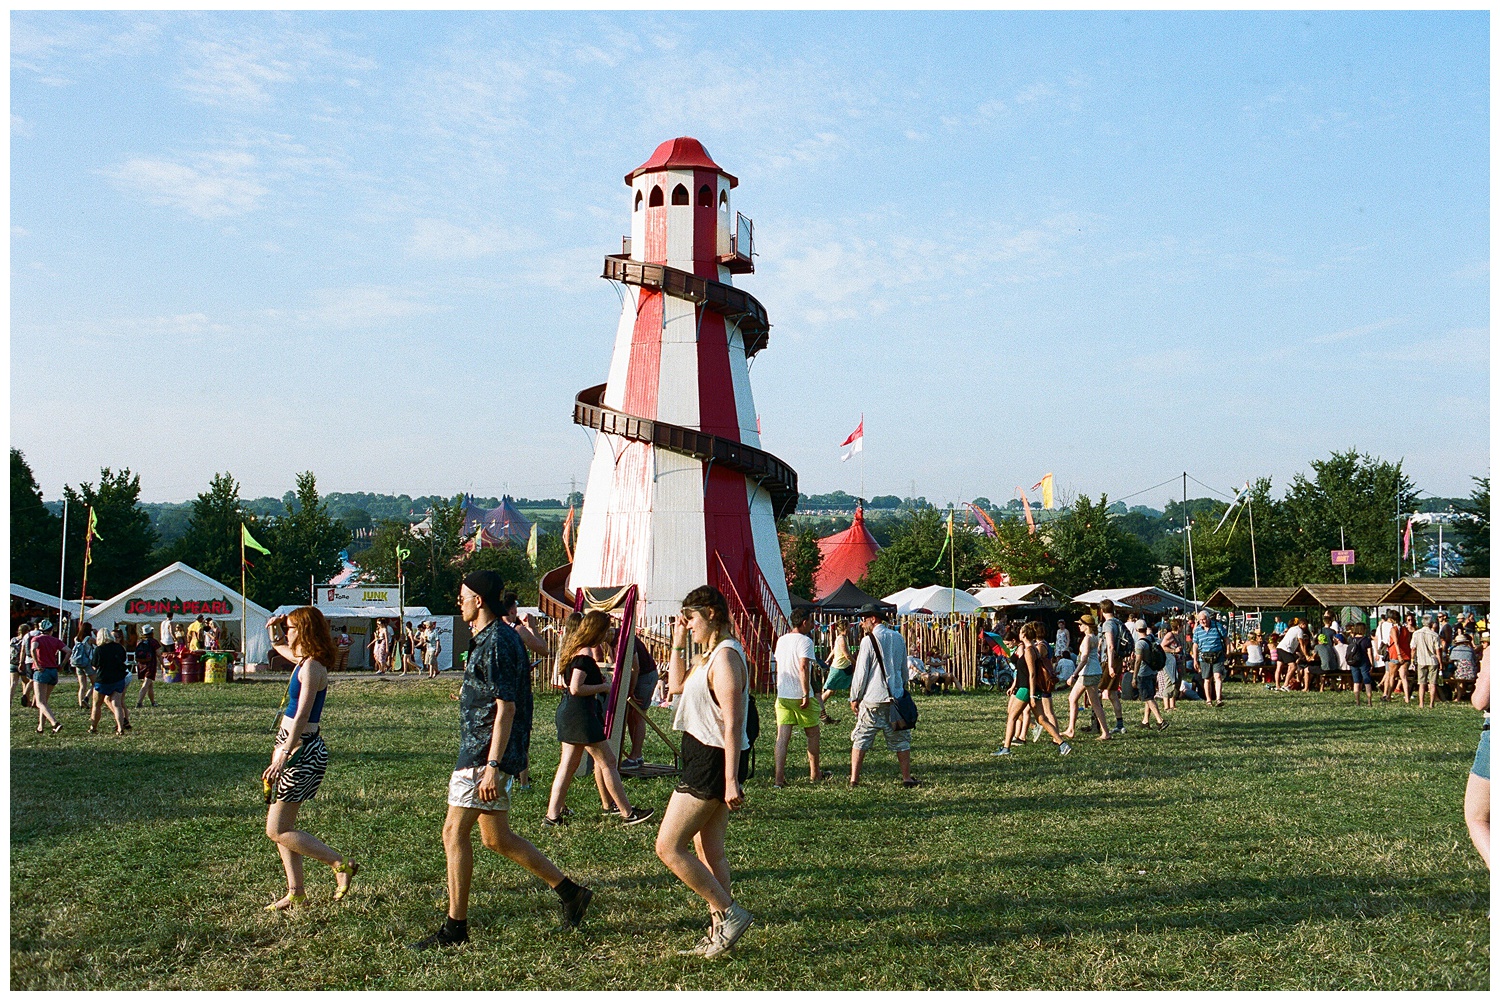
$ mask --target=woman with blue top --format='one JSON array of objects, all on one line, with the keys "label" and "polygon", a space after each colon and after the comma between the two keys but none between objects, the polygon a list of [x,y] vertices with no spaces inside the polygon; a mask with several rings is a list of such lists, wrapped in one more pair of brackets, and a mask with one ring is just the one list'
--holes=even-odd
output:
[{"label": "woman with blue top", "polygon": [[[313,836],[295,828],[300,805],[315,796],[326,771],[329,753],[321,735],[320,721],[327,689],[327,664],[336,663],[337,651],[326,620],[319,610],[305,605],[267,623],[276,652],[294,663],[286,703],[269,768],[262,775],[268,806],[266,836],[276,843],[287,875],[288,893],[265,909],[278,912],[305,903],[302,858],[306,856],[329,865],[336,875],[335,901],[345,898],[360,867]],[[285,643],[275,643],[275,629],[285,623]]]}]

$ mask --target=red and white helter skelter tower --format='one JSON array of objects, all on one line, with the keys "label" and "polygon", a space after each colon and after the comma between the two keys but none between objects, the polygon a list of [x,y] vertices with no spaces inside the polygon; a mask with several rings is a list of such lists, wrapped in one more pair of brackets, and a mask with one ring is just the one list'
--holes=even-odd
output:
[{"label": "red and white helter skelter tower", "polygon": [[797,473],[761,448],[747,361],[767,345],[769,324],[762,304],[731,284],[731,276],[753,271],[750,223],[731,211],[730,193],[738,181],[715,163],[697,140],[684,137],[663,142],[646,162],[625,176],[631,190],[631,231],[621,254],[606,257],[603,277],[620,283],[626,293],[607,382],[580,392],[575,401],[574,422],[598,430],[571,569],[565,584],[555,570],[543,585],[559,598],[576,588],[638,585],[642,613],[648,618],[675,614],[685,593],[709,582],[727,593],[737,631],[755,661],[762,659],[750,645],[769,647],[790,609],[775,519],[794,510],[797,498]]}]

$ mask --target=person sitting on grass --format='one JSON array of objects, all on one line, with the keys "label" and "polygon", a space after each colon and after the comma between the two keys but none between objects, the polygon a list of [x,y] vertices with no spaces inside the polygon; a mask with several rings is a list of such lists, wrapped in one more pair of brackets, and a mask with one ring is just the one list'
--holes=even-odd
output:
[{"label": "person sitting on grass", "polygon": [[[1051,675],[1041,624],[1033,621],[1025,624],[1020,631],[1022,647],[1022,666],[1010,693],[1007,709],[1007,727],[1003,745],[992,755],[1005,756],[1011,755],[1012,734],[1019,726],[1024,707],[1037,705],[1040,690],[1046,687],[1050,703]],[[1070,753],[1072,746],[1062,739],[1053,721],[1040,711],[1036,713],[1037,722],[1051,736],[1062,757]]]},{"label": "person sitting on grass", "polygon": [[448,786],[448,808],[442,832],[448,879],[447,919],[437,931],[409,947],[417,951],[452,947],[468,941],[467,915],[473,870],[472,832],[477,823],[484,846],[514,862],[542,880],[558,894],[564,928],[578,928],[593,897],[592,890],[571,880],[530,842],[512,831],[508,822],[511,782],[527,767],[533,705],[529,664],[520,636],[499,618],[504,582],[494,571],[478,570],[466,575],[459,590],[459,610],[473,637],[461,689],[459,755]]},{"label": "person sitting on grass", "polygon": [[287,688],[287,707],[280,717],[280,725],[271,760],[262,776],[268,805],[265,833],[277,846],[287,878],[288,894],[264,908],[268,911],[283,911],[305,903],[303,860],[304,856],[329,865],[337,877],[333,900],[344,900],[360,867],[312,835],[296,828],[300,805],[316,796],[326,772],[329,754],[321,733],[321,718],[328,686],[326,665],[337,663],[337,651],[326,619],[316,607],[304,606],[292,610],[285,618],[285,644],[278,644],[278,653],[295,663]]},{"label": "person sitting on grass", "polygon": [[654,809],[631,806],[624,788],[615,754],[606,737],[603,709],[597,696],[610,692],[611,683],[605,679],[596,660],[587,651],[605,642],[611,626],[607,613],[595,610],[587,612],[576,627],[564,638],[559,657],[563,665],[564,693],[555,714],[561,753],[543,826],[556,827],[567,825],[571,813],[566,806],[567,791],[586,753],[593,760],[595,772],[611,802],[605,812],[616,814],[628,825],[642,823],[653,815]]}]

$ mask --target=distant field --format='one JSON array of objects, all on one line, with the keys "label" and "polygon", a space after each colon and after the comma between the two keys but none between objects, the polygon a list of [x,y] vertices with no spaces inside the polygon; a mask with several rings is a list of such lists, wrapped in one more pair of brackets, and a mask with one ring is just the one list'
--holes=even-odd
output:
[{"label": "distant field", "polygon": [[[537,791],[516,797],[513,825],[599,893],[580,934],[558,932],[555,896],[514,866],[477,849],[471,944],[454,954],[414,954],[401,947],[437,926],[445,890],[439,831],[455,744],[454,680],[431,683],[338,682],[324,719],[333,762],[319,799],[303,808],[304,824],[365,866],[350,900],[334,906],[329,871],[309,865],[309,907],[289,918],[260,911],[285,888],[274,848],[264,837],[261,789],[279,686],[162,686],[161,709],[139,711],[132,734],[90,736],[63,689],[64,735],[35,735],[33,715],[12,710],[11,979],[13,989],[278,988],[808,988],[1485,989],[1489,974],[1488,876],[1467,839],[1460,804],[1480,719],[1468,706],[1354,708],[1347,697],[1279,695],[1235,684],[1226,709],[1185,704],[1162,735],[1133,728],[1115,744],[1082,740],[1068,759],[1029,745],[1009,759],[991,758],[1002,727],[1002,699],[987,694],[925,698],[914,758],[925,788],[902,790],[890,754],[875,750],[866,787],[770,787],[770,703],[747,807],[729,829],[736,895],[758,918],[731,958],[715,964],[674,955],[703,931],[706,911],[653,857],[654,823],[629,830],[599,819],[591,782],[576,784],[570,801],[580,820],[559,837],[539,828],[556,753],[550,698],[539,700],[532,752]],[[848,705],[826,738],[828,766],[847,771]],[[630,782],[636,801],[663,806],[672,782]]]}]

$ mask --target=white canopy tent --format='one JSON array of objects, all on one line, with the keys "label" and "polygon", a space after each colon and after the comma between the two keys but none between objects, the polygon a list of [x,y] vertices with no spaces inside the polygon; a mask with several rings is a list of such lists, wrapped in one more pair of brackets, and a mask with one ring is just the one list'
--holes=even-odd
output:
[{"label": "white canopy tent", "polygon": [[975,614],[981,607],[979,600],[968,592],[940,586],[932,586],[918,589],[909,588],[887,596],[881,600],[895,605],[898,615],[931,613],[936,615],[955,614]]},{"label": "white canopy tent", "polygon": [[972,592],[984,608],[1006,608],[1022,606],[1032,606],[1046,608],[1059,607],[1062,603],[1059,597],[1049,586],[1043,583],[979,588]]},{"label": "white canopy tent", "polygon": [[256,603],[243,599],[237,589],[230,588],[182,562],[176,562],[128,589],[87,610],[85,620],[97,628],[112,628],[118,624],[152,625],[159,637],[161,624],[169,608],[174,614],[174,621],[183,629],[200,613],[218,622],[226,638],[226,647],[239,649],[242,607],[248,636],[246,664],[265,664],[269,653],[269,640],[265,627],[271,613]]},{"label": "white canopy tent", "polygon": [[[395,620],[402,617],[405,623],[415,626],[430,620],[435,622],[441,648],[438,658],[439,670],[449,670],[454,666],[456,654],[455,643],[455,626],[462,627],[453,615],[433,615],[425,606],[407,606],[403,609],[396,606],[368,605],[326,605],[318,607],[329,623],[336,640],[346,630],[350,640],[347,669],[373,669],[372,654],[369,647],[373,622],[380,619]],[[284,615],[301,605],[284,605],[275,610],[275,616]],[[467,644],[467,632],[465,628],[463,639]]]},{"label": "white canopy tent", "polygon": [[1191,611],[1197,607],[1195,603],[1157,587],[1135,587],[1096,589],[1074,597],[1072,602],[1080,604],[1096,605],[1106,599],[1127,610],[1160,614],[1181,611]]}]

